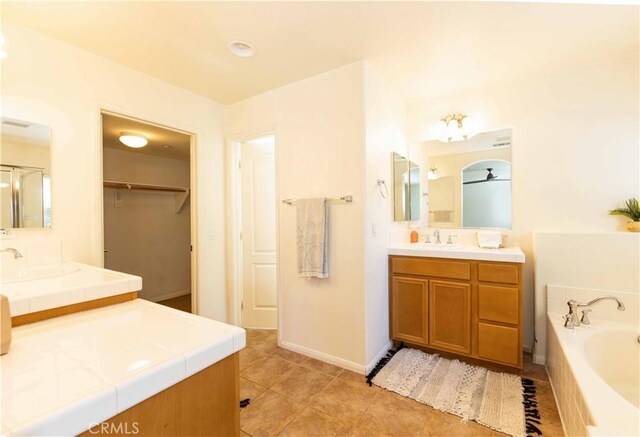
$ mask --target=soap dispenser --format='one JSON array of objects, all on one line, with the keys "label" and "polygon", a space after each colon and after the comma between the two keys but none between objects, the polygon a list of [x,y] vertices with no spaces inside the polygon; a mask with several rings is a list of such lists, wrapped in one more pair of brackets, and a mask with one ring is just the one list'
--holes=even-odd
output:
[{"label": "soap dispenser", "polygon": [[419,239],[419,235],[417,231],[416,230],[412,230],[410,234],[410,243],[417,243]]}]

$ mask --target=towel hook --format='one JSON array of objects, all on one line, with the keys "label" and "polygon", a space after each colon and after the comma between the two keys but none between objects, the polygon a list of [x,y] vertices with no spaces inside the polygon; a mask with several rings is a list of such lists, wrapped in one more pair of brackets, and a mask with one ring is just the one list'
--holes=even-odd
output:
[{"label": "towel hook", "polygon": [[[389,194],[387,186],[385,180],[381,179],[378,179],[377,182],[378,187],[380,191],[381,196],[385,199],[387,199]],[[383,186],[384,188],[384,193],[383,190]]]}]

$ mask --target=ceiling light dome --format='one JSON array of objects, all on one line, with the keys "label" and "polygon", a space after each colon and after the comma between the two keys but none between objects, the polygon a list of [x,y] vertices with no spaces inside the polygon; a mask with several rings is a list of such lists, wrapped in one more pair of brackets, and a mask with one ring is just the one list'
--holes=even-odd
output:
[{"label": "ceiling light dome", "polygon": [[234,54],[239,57],[247,58],[251,57],[255,55],[255,48],[250,44],[246,42],[238,40],[234,40],[229,42],[227,46],[230,51]]},{"label": "ceiling light dome", "polygon": [[120,142],[129,147],[134,148],[140,148],[145,147],[148,143],[147,138],[143,135],[135,133],[131,133],[123,132],[119,138]]}]

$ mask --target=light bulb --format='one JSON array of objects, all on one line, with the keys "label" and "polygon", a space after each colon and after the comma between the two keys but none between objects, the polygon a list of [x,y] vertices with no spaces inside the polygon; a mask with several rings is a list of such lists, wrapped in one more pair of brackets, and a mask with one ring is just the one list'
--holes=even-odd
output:
[{"label": "light bulb", "polygon": [[137,134],[123,133],[119,138],[120,142],[129,147],[134,148],[142,148],[148,144],[148,140],[144,136]]}]

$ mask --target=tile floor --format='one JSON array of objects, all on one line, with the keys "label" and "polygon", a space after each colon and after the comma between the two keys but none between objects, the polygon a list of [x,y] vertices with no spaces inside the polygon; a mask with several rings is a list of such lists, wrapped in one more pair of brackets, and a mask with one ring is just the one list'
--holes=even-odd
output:
[{"label": "tile floor", "polygon": [[187,294],[182,296],[157,302],[159,304],[163,305],[183,311],[191,313],[191,294]]},{"label": "tile floor", "polygon": [[[241,399],[251,398],[251,404],[241,411],[241,435],[256,437],[280,435],[298,437],[315,436],[482,436],[503,435],[472,422],[462,423],[459,418],[374,386],[369,388],[362,375],[277,347],[277,333],[273,331],[247,330],[247,347],[240,352],[241,388]],[[544,436],[564,436],[553,396],[544,367],[532,364],[529,359],[525,366],[524,375],[536,381],[539,407],[543,423],[541,427]]]}]

